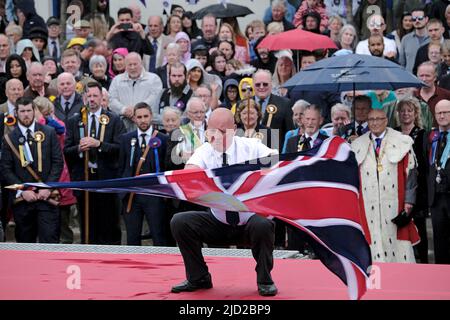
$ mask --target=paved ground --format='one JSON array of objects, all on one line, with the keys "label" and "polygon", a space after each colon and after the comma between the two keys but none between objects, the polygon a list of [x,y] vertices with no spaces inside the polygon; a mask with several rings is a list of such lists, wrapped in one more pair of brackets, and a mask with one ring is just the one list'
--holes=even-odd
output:
[{"label": "paved ground", "polygon": [[[428,218],[427,221],[428,245],[429,249],[428,251],[429,263],[434,263],[434,256],[432,234],[431,218]],[[80,244],[80,234],[76,210],[72,210],[71,228],[74,233],[74,244]],[[14,225],[11,224],[6,227],[6,242],[15,242],[14,233]],[[124,223],[122,218],[121,220],[122,238],[122,245],[126,245],[126,232]],[[148,246],[152,245],[152,240],[150,239],[141,241],[144,246]],[[143,234],[146,234],[148,231],[148,225],[144,220]]]}]

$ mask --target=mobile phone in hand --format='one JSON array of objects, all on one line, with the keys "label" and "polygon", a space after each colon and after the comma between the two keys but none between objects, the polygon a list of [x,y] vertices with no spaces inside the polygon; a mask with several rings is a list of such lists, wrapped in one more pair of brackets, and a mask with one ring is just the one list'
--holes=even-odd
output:
[{"label": "mobile phone in hand", "polygon": [[130,23],[124,23],[120,24],[120,29],[125,30],[129,30],[133,28],[133,25]]}]

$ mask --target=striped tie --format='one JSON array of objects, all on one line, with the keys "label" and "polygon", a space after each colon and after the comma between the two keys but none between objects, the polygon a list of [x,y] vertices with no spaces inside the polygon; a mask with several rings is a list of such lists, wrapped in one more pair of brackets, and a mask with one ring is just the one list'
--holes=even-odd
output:
[{"label": "striped tie", "polygon": [[383,140],[380,138],[376,138],[375,140],[376,144],[375,153],[376,151],[376,156],[378,157],[380,153],[381,141]]}]

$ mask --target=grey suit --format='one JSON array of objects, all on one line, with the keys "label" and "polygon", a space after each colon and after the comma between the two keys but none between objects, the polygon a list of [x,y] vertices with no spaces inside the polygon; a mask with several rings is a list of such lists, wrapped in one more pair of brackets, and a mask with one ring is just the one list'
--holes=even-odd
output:
[{"label": "grey suit", "polygon": [[8,102],[6,101],[5,103],[1,104],[0,105],[0,113],[5,113],[9,112],[8,106]]},{"label": "grey suit", "polygon": [[58,96],[54,102],[55,112],[55,116],[59,119],[63,121],[67,126],[67,122],[69,118],[77,114],[80,114],[82,106],[83,106],[83,100],[81,95],[75,92],[75,96],[74,101],[70,107],[69,111],[67,114],[65,111],[65,106],[61,105],[61,96]]}]

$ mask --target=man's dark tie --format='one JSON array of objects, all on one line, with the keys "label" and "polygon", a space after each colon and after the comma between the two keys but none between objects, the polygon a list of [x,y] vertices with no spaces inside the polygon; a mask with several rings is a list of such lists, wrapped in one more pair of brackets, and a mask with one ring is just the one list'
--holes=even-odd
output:
[{"label": "man's dark tie", "polygon": [[260,99],[259,104],[260,104],[260,108],[263,116],[264,118],[266,108],[267,106],[266,107],[265,103],[267,99],[267,98],[265,99]]},{"label": "man's dark tie", "polygon": [[147,145],[146,140],[147,133],[146,135],[146,133],[142,133],[141,136],[141,148],[142,154],[143,154],[145,150]]},{"label": "man's dark tie", "polygon": [[382,140],[381,138],[376,138],[375,140],[376,144],[375,149],[376,156],[378,157],[380,153],[381,144]]},{"label": "man's dark tie", "polygon": [[56,41],[53,40],[51,43],[52,45],[52,57],[56,59],[57,59],[58,55],[57,44],[56,46]]},{"label": "man's dark tie", "polygon": [[68,101],[65,102],[65,107],[64,112],[65,110],[66,121],[68,116],[69,115],[70,109],[70,102]]},{"label": "man's dark tie", "polygon": [[442,131],[440,134],[440,135],[439,143],[438,154],[436,158],[437,163],[440,163],[441,158],[443,153],[446,146],[447,140],[448,131]]},{"label": "man's dark tie", "polygon": [[31,129],[27,129],[27,141],[30,146],[32,145],[34,140],[33,138]]},{"label": "man's dark tie", "polygon": [[157,41],[155,38],[152,42],[152,45],[154,52],[150,57],[149,68],[149,72],[155,73],[156,71],[156,62],[158,46]]},{"label": "man's dark tie", "polygon": [[[232,226],[237,226],[239,223],[239,213],[235,211],[226,211],[226,221]],[[222,167],[228,166],[227,155],[226,153],[222,153]]]},{"label": "man's dark tie", "polygon": [[310,143],[311,139],[312,141],[311,137],[307,137],[307,139],[306,137],[302,147],[302,151],[305,151],[310,149],[311,148]]},{"label": "man's dark tie", "polygon": [[360,123],[357,127],[356,135],[357,134],[359,136],[361,136],[363,134],[362,129],[363,131],[363,127]]},{"label": "man's dark tie", "polygon": [[[90,137],[95,138],[97,137],[96,128],[96,117],[93,113],[91,117],[91,118]],[[89,158],[91,163],[96,163],[97,161],[97,148],[91,148],[89,151]]]}]

